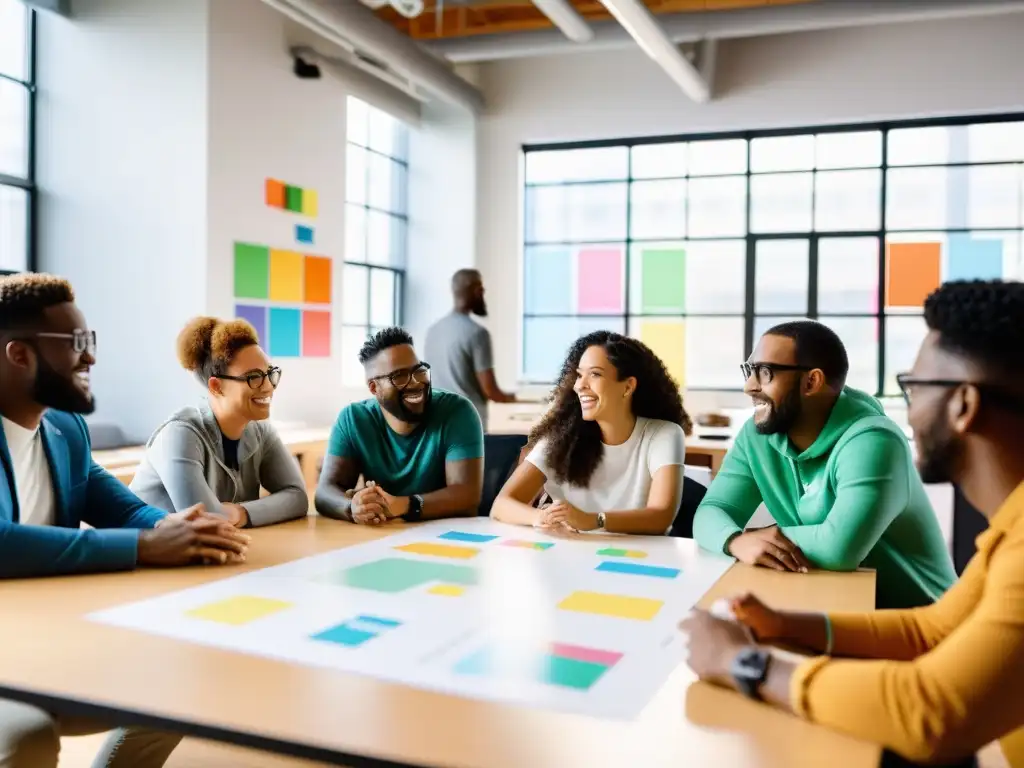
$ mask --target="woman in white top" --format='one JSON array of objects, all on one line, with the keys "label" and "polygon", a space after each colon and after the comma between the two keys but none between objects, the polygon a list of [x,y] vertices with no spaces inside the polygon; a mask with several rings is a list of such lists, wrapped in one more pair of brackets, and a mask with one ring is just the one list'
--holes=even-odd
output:
[{"label": "woman in white top", "polygon": [[[492,508],[491,517],[506,523],[586,531],[601,529],[618,533],[664,535],[670,530],[682,500],[685,436],[692,428],[677,386],[658,357],[643,343],[616,333],[601,331],[582,336],[570,350],[553,395],[553,406],[530,435],[530,453],[504,485]],[[540,509],[529,505],[543,487],[553,502]]]}]

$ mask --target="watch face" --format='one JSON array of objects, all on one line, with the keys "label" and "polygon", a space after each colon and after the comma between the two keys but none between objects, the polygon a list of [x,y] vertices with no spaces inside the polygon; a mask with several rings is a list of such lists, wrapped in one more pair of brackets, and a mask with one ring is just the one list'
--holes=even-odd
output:
[{"label": "watch face", "polygon": [[734,674],[748,679],[760,681],[764,676],[767,666],[769,656],[767,651],[755,648],[749,648],[743,650],[736,658],[734,664]]}]

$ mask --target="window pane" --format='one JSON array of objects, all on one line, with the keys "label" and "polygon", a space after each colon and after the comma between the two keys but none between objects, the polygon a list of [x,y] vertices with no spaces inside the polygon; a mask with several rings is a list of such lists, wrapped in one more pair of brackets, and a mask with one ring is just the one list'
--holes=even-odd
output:
[{"label": "window pane", "polygon": [[744,309],[746,272],[746,243],[741,240],[728,241],[692,241],[685,244],[686,256],[686,311],[690,314],[715,314],[742,313]]},{"label": "window pane", "polygon": [[369,315],[368,302],[369,287],[368,282],[368,268],[349,264],[345,264],[343,268],[343,280],[342,285],[343,303],[342,308],[344,324],[367,324]]},{"label": "window pane", "polygon": [[882,134],[878,130],[869,132],[835,133],[818,134],[816,146],[816,166],[820,169],[829,169],[863,167],[877,167],[881,165],[882,145]]},{"label": "window pane", "polygon": [[666,143],[634,146],[632,150],[632,157],[631,174],[633,178],[660,178],[682,176],[687,172],[688,147],[686,143]]},{"label": "window pane", "polygon": [[347,101],[347,135],[348,141],[353,142],[365,147],[368,143],[369,107],[364,101],[350,96]]},{"label": "window pane", "polygon": [[686,320],[686,388],[720,388],[739,389],[743,384],[739,366],[744,360],[744,318],[690,318]]},{"label": "window pane", "polygon": [[691,176],[710,175],[721,175],[747,172],[747,143],[745,139],[722,140],[691,142],[689,146],[689,172]]},{"label": "window pane", "polygon": [[402,134],[404,130],[402,123],[387,113],[379,109],[371,107],[369,111],[369,147],[377,152],[400,159],[405,159],[405,149]]},{"label": "window pane", "polygon": [[526,238],[528,242],[601,241],[618,241],[626,238],[627,186],[624,182],[611,184],[582,184],[562,186],[534,187],[527,190],[526,201]]},{"label": "window pane", "polygon": [[944,228],[949,220],[948,168],[915,168],[891,170],[887,174],[887,227],[891,229]]},{"label": "window pane", "polygon": [[909,165],[942,164],[952,161],[950,150],[950,130],[946,127],[937,126],[891,130],[888,135],[888,152],[887,161],[889,165]]},{"label": "window pane", "polygon": [[900,391],[896,383],[896,374],[911,370],[922,342],[927,334],[927,326],[922,316],[913,316],[893,317],[886,317],[885,369],[886,373],[885,395],[898,395]]},{"label": "window pane", "polygon": [[1012,123],[988,123],[968,126],[968,143],[969,161],[974,162],[987,162],[1011,160],[1024,161],[1024,122]]},{"label": "window pane", "polygon": [[341,332],[342,366],[342,385],[351,388],[359,388],[367,386],[364,371],[358,360],[358,353],[369,332],[368,327],[342,327]]},{"label": "window pane", "polygon": [[813,174],[809,173],[788,173],[771,175],[755,176],[751,177],[751,224],[750,228],[752,232],[796,232],[809,231],[812,227]]},{"label": "window pane", "polygon": [[628,175],[628,147],[610,147],[530,152],[526,153],[526,183],[536,183],[626,179]]},{"label": "window pane", "polygon": [[761,317],[755,317],[754,328],[754,345],[756,346],[759,340],[767,331],[773,327],[781,324],[798,320],[806,319],[806,314],[802,315],[781,316]]},{"label": "window pane", "polygon": [[375,326],[383,327],[392,325],[396,323],[395,302],[395,276],[392,271],[380,269],[373,269],[370,273],[370,323]]},{"label": "window pane", "polygon": [[750,144],[750,168],[752,172],[777,171],[810,170],[815,166],[815,137],[811,135],[800,135],[753,139]]},{"label": "window pane", "polygon": [[758,313],[806,313],[808,301],[809,245],[808,240],[759,240],[756,245],[755,308]]},{"label": "window pane", "polygon": [[878,304],[879,243],[877,238],[822,238],[818,245],[818,313],[876,313]]},{"label": "window pane", "polygon": [[28,146],[27,123],[28,91],[22,85],[0,79],[0,173],[20,177],[27,177]]},{"label": "window pane", "polygon": [[26,6],[19,0],[0,0],[0,72],[25,81],[27,74],[27,62],[28,12]]},{"label": "window pane", "polygon": [[20,188],[0,186],[0,270],[23,271],[28,268],[27,218],[28,196],[27,192]]},{"label": "window pane", "polygon": [[362,207],[351,205],[346,205],[344,225],[345,229],[346,247],[344,257],[345,261],[367,262],[367,253],[366,210]]},{"label": "window pane", "polygon": [[[966,223],[969,228],[1016,228],[1024,225],[1020,215],[1021,207],[1021,185],[1022,165],[998,165],[966,168],[967,178],[966,185],[968,200]],[[956,189],[964,189],[957,178],[953,183]],[[962,177],[965,169],[958,167],[959,176]]]},{"label": "window pane", "polygon": [[367,263],[399,267],[404,266],[404,252],[403,221],[388,214],[371,210],[367,214],[367,229],[368,233],[367,252]]},{"label": "window pane", "polygon": [[835,231],[876,230],[880,227],[881,207],[881,170],[876,170],[818,172],[815,183],[815,228],[820,231]]},{"label": "window pane", "polygon": [[630,201],[631,219],[631,237],[640,239],[657,238],[675,238],[685,236],[686,222],[686,180],[681,180],[639,182],[632,184],[632,196]]},{"label": "window pane", "polygon": [[367,202],[367,151],[349,143],[346,155],[346,198],[347,202],[363,203]]},{"label": "window pane", "polygon": [[523,352],[523,378],[528,381],[547,383],[554,381],[573,342],[582,335],[596,330],[607,330],[621,333],[625,332],[623,317],[600,317],[566,318],[538,317],[524,319]]},{"label": "window pane", "polygon": [[369,184],[368,205],[391,212],[405,214],[405,195],[403,187],[403,167],[394,161],[381,155],[371,153],[368,158],[370,167],[369,172]]},{"label": "window pane", "polygon": [[689,181],[688,229],[690,237],[719,237],[742,236],[746,234],[746,178],[741,176],[709,179],[693,179]]},{"label": "window pane", "polygon": [[819,316],[820,321],[831,328],[841,339],[846,349],[850,365],[846,384],[874,395],[878,385],[878,320],[874,318],[852,318]]}]

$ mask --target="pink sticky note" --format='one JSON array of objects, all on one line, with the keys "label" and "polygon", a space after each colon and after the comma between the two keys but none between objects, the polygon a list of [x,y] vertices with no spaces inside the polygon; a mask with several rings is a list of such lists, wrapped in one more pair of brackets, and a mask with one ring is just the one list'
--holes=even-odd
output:
[{"label": "pink sticky note", "polygon": [[624,298],[623,291],[623,250],[619,248],[582,249],[578,255],[577,267],[578,283],[578,312],[588,314],[619,313],[623,311]]}]

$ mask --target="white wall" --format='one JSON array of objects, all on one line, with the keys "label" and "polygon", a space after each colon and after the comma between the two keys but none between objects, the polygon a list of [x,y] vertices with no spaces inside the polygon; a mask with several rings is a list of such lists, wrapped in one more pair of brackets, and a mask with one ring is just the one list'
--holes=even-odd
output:
[{"label": "white wall", "polygon": [[723,42],[719,47],[716,100],[702,106],[689,101],[648,58],[635,50],[496,62],[480,66],[480,80],[488,101],[488,112],[480,121],[478,131],[477,259],[488,285],[498,380],[511,383],[518,372],[520,293],[521,243],[519,162],[521,145],[529,143],[857,122],[886,119],[1024,110],[1024,14],[998,17],[818,32]]},{"label": "white wall", "polygon": [[98,336],[98,363],[93,370],[93,384],[97,397],[96,421],[118,422],[135,437],[142,437],[180,401],[191,380],[174,362],[173,342],[186,317],[204,310],[206,289],[206,98],[207,0],[78,0],[72,4],[73,19],[40,12],[38,31],[38,178],[40,193],[40,269],[69,277],[76,290],[79,303]]}]

